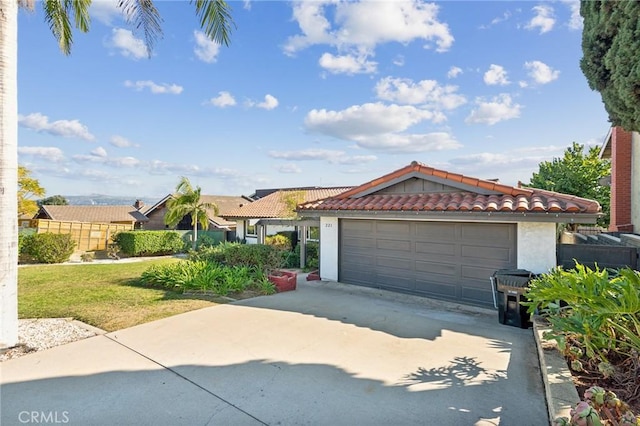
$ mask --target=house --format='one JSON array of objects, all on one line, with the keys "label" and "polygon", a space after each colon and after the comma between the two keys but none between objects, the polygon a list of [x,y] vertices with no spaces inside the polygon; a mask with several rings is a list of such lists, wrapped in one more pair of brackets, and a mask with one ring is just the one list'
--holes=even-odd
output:
[{"label": "house", "polygon": [[[236,222],[224,219],[223,215],[242,206],[253,202],[250,198],[242,196],[202,195],[201,202],[215,204],[218,208],[217,216],[213,210],[208,210],[209,218],[209,230],[220,230],[226,233],[235,231]],[[162,230],[169,228],[164,222],[164,218],[167,211],[167,201],[173,197],[173,194],[169,194],[155,204],[143,211],[150,221],[145,225],[145,229],[152,230]],[[179,230],[192,230],[191,216],[185,216],[182,220],[175,228]]]},{"label": "house", "polygon": [[609,231],[618,232],[640,232],[640,132],[628,132],[620,127],[612,127],[609,131],[601,148],[600,157],[611,160],[611,186],[610,219]]},{"label": "house", "polygon": [[318,220],[303,222],[296,218],[295,207],[299,204],[333,196],[350,189],[350,187],[301,187],[293,188],[266,190],[256,190],[255,194],[260,194],[260,198],[250,204],[246,204],[222,215],[228,220],[235,221],[237,237],[248,244],[263,243],[265,236],[277,234],[279,232],[296,230],[296,227],[305,227],[305,237],[311,237],[314,232],[312,228],[316,228],[320,225]]},{"label": "house", "polygon": [[514,187],[436,169],[417,162],[413,162],[408,166],[329,198],[301,204],[297,210],[302,217],[320,219],[320,275],[323,279],[490,307],[493,299],[489,278],[496,270],[520,268],[536,273],[545,272],[556,265],[556,223],[595,223],[601,212],[600,205],[595,201],[538,189]]},{"label": "house", "polygon": [[142,227],[144,223],[148,222],[148,218],[134,206],[120,205],[85,205],[81,206],[73,205],[43,205],[33,219],[46,219],[55,221],[68,222],[105,223],[130,225],[134,228],[138,228]]}]

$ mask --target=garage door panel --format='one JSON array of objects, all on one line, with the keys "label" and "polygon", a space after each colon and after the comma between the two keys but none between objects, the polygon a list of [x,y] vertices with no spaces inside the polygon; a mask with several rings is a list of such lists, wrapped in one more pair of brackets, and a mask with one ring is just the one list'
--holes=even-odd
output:
[{"label": "garage door panel", "polygon": [[423,261],[415,261],[415,271],[419,274],[435,274],[443,276],[447,276],[456,277],[456,265],[452,263],[433,262]]},{"label": "garage door panel", "polygon": [[340,219],[340,252],[339,280],[344,282],[485,306],[490,307],[493,303],[489,278],[497,269],[516,268],[516,224],[494,224],[472,223]]},{"label": "garage door panel", "polygon": [[433,240],[440,240],[449,241],[455,239],[457,230],[455,224],[451,224],[438,222],[430,223],[424,222],[426,223],[417,223],[415,233],[416,237],[429,238]]},{"label": "garage door panel", "polygon": [[453,243],[449,243],[441,242],[443,243],[433,242],[416,242],[415,246],[415,250],[417,254],[431,255],[447,255],[451,256],[455,255],[456,251],[456,245]]},{"label": "garage door panel", "polygon": [[483,246],[471,245],[461,245],[461,254],[464,259],[471,261],[474,259],[480,260],[484,262],[488,261],[497,261],[497,263],[504,262],[509,262],[511,259],[512,251],[507,248]]},{"label": "garage door panel", "polygon": [[411,259],[405,258],[390,257],[382,256],[377,256],[376,266],[387,269],[398,270],[396,273],[402,275],[406,274],[413,276],[413,262]]},{"label": "garage door panel", "polygon": [[414,280],[409,277],[400,277],[393,275],[381,274],[376,275],[376,283],[378,287],[383,287],[387,288],[392,289],[413,290],[414,286]]},{"label": "garage door panel", "polygon": [[344,249],[348,248],[352,250],[361,250],[368,251],[375,248],[376,242],[373,238],[361,238],[345,237],[343,240],[342,245]]},{"label": "garage door panel", "polygon": [[492,240],[492,244],[507,246],[509,246],[510,237],[512,232],[510,227],[506,227],[500,224],[473,224],[462,224],[461,229],[461,238],[464,240],[473,240],[486,242],[488,237]]},{"label": "garage door panel", "polygon": [[376,248],[381,251],[404,252],[408,253],[412,251],[412,245],[410,241],[404,240],[380,239],[376,240]]},{"label": "garage door panel", "polygon": [[469,266],[463,265],[461,268],[461,278],[465,280],[482,280],[489,287],[489,278],[496,270],[501,268],[496,267],[492,268],[490,267],[474,266]]},{"label": "garage door panel", "polygon": [[376,231],[378,235],[385,234],[390,234],[396,236],[407,236],[410,234],[411,226],[411,222],[385,222],[378,222],[376,226]]},{"label": "garage door panel", "polygon": [[430,296],[434,296],[439,298],[454,299],[456,298],[456,285],[452,284],[447,284],[440,282],[432,281],[416,280],[416,292],[425,295]]}]

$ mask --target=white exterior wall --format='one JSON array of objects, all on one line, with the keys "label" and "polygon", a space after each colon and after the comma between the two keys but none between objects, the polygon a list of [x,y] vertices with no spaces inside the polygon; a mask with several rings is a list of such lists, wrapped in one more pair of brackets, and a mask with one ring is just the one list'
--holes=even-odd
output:
[{"label": "white exterior wall", "polygon": [[320,259],[320,276],[322,280],[334,281],[338,281],[338,249],[339,245],[338,224],[338,218],[332,217],[320,217],[320,251],[319,255]]},{"label": "white exterior wall", "polygon": [[632,132],[632,144],[631,181],[631,223],[633,224],[635,233],[640,233],[640,133],[636,132]]},{"label": "white exterior wall", "polygon": [[556,223],[551,223],[518,222],[517,231],[517,267],[521,269],[525,269],[537,274],[547,272],[551,269],[556,266]]}]

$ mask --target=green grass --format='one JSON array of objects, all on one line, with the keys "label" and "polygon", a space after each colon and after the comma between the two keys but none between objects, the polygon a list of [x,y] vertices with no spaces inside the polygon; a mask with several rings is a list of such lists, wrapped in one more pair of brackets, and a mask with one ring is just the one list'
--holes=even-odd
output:
[{"label": "green grass", "polygon": [[126,263],[67,265],[49,265],[21,267],[18,272],[18,302],[19,318],[50,318],[71,317],[107,331],[113,331],[185,312],[224,303],[222,299],[204,296],[188,296],[168,290],[156,289],[144,287],[140,281],[140,276],[149,266],[170,263],[178,260],[165,258],[156,260]]}]

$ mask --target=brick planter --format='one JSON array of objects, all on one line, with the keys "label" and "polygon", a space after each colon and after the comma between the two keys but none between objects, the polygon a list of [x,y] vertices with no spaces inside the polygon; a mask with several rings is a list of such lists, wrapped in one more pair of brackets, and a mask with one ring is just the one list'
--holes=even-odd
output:
[{"label": "brick planter", "polygon": [[309,273],[306,278],[307,281],[312,281],[318,280],[322,279],[320,278],[318,270],[316,270]]},{"label": "brick planter", "polygon": [[274,284],[276,288],[277,292],[282,292],[294,290],[296,289],[297,277],[297,273],[287,271],[277,270],[268,275],[268,280]]}]

